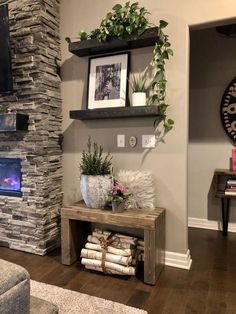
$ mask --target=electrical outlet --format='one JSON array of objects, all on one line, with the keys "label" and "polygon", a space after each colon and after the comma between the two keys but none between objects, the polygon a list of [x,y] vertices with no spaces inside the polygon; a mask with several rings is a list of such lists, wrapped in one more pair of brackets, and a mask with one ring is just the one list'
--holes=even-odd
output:
[{"label": "electrical outlet", "polygon": [[155,135],[151,134],[153,135],[142,135],[142,148],[155,148]]},{"label": "electrical outlet", "polygon": [[125,135],[123,134],[118,134],[117,137],[117,147],[125,147]]}]

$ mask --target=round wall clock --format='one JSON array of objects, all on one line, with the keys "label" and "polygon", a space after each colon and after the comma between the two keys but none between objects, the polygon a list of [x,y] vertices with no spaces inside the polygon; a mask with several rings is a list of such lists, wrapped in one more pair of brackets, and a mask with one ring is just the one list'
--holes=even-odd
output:
[{"label": "round wall clock", "polygon": [[236,76],[230,83],[226,89],[223,95],[220,109],[221,119],[224,129],[226,133],[230,138],[232,140],[236,143]]}]

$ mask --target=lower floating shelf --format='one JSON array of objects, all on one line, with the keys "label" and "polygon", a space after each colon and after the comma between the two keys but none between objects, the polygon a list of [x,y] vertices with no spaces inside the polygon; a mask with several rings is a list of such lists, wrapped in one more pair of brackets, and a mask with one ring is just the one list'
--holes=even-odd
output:
[{"label": "lower floating shelf", "polygon": [[132,107],[124,107],[104,108],[94,109],[78,110],[74,110],[70,111],[70,118],[73,119],[83,120],[100,119],[126,118],[145,117],[162,117],[162,116],[159,112],[158,106],[142,106],[134,107],[130,106]]}]

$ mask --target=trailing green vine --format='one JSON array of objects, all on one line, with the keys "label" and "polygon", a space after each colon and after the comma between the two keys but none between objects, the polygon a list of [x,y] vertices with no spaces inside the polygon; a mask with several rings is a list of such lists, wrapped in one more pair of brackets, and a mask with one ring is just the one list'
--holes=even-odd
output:
[{"label": "trailing green vine", "polygon": [[[168,24],[166,21],[160,20],[158,30],[159,34],[159,39],[156,43],[153,52],[153,57],[151,63],[150,61],[150,66],[154,68],[154,75],[151,84],[151,94],[148,100],[150,105],[158,105],[160,115],[163,115],[163,124],[166,133],[173,128],[174,122],[172,119],[167,118],[166,111],[169,105],[166,102],[166,86],[167,82],[165,72],[165,68],[166,60],[168,60],[170,56],[173,56],[173,51],[171,48],[171,44],[169,41],[168,35],[164,34],[163,30]],[[155,128],[160,121],[158,117],[154,122],[154,126]]]}]

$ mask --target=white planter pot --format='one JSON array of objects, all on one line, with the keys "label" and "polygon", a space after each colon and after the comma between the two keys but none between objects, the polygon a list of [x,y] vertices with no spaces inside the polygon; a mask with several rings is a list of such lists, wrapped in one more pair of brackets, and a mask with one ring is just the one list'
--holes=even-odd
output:
[{"label": "white planter pot", "polygon": [[82,196],[85,203],[87,207],[94,208],[103,208],[106,202],[105,198],[108,193],[111,189],[112,185],[112,180],[110,176],[108,175],[81,175],[80,182],[80,187]]},{"label": "white planter pot", "polygon": [[132,94],[132,106],[145,106],[146,104],[146,93],[144,92],[136,92]]}]

